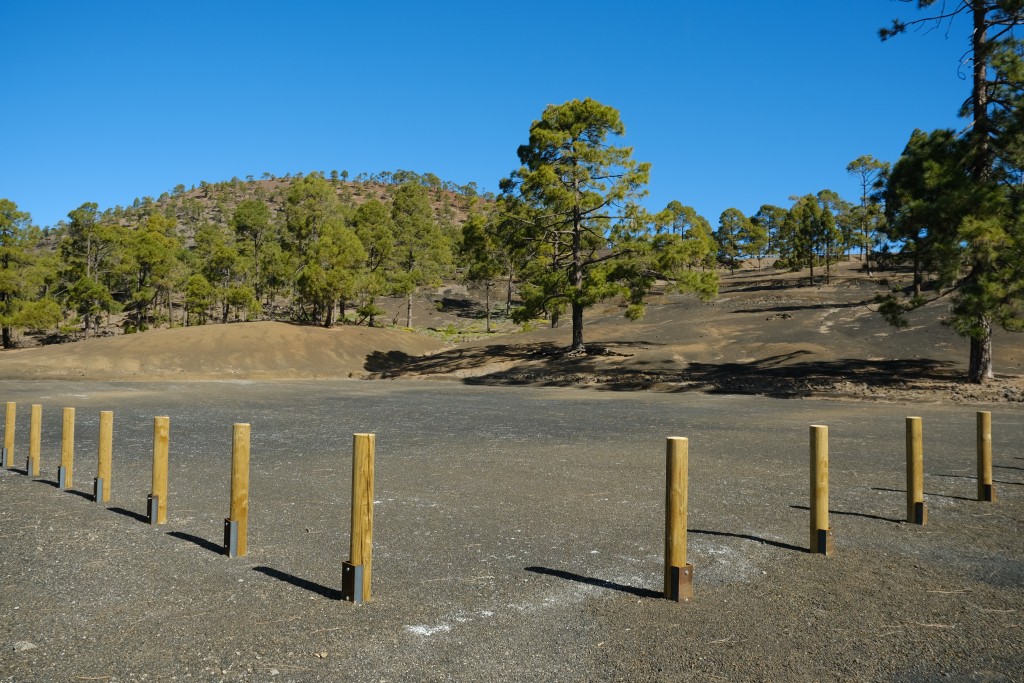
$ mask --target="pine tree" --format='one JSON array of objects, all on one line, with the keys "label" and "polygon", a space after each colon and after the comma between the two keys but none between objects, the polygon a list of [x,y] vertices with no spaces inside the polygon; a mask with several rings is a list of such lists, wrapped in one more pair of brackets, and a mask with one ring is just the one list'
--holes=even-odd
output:
[{"label": "pine tree", "polygon": [[643,298],[660,275],[674,279],[676,285],[698,290],[707,297],[710,278],[699,278],[691,274],[660,274],[656,268],[665,264],[664,255],[654,252],[651,238],[657,222],[637,206],[649,177],[650,165],[632,160],[632,148],[613,145],[609,139],[624,135],[625,129],[617,110],[588,98],[546,107],[540,120],[532,122],[528,143],[519,147],[518,154],[522,166],[500,183],[504,194],[522,201],[530,224],[517,227],[511,235],[518,245],[535,245],[537,255],[524,273],[522,316],[530,317],[544,311],[556,313],[567,304],[572,314],[572,336],[569,353],[584,353],[583,328],[585,309],[597,302],[618,295],[626,296],[629,317],[643,315]]}]

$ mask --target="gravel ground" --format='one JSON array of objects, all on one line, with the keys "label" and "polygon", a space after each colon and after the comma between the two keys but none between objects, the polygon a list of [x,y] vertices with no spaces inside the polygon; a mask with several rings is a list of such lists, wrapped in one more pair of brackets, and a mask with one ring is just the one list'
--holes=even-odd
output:
[{"label": "gravel ground", "polygon": [[[16,469],[0,473],[0,681],[591,681],[1018,681],[1024,679],[1024,451],[1024,413],[1015,405],[993,405],[996,504],[975,501],[974,406],[773,399],[747,396],[464,386],[452,383],[342,381],[129,383],[0,381],[0,400],[18,400]],[[342,560],[347,559],[351,433],[377,433],[373,602],[359,607],[338,600]],[[689,560],[695,565],[695,600],[684,606],[661,599],[665,438],[673,434],[690,438]],[[230,560],[220,553],[223,518],[227,515],[232,422],[253,424],[249,556]],[[808,428],[809,424],[829,424],[833,558],[809,555],[808,546]],[[171,416],[170,523],[155,529],[144,522],[154,415]],[[904,418],[911,414],[924,418],[927,526],[905,524]],[[113,498],[106,508],[91,501],[99,410],[115,410]],[[77,407],[75,484],[71,493],[56,490],[62,406]],[[30,403],[43,403],[43,477],[35,482],[24,476]]]}]

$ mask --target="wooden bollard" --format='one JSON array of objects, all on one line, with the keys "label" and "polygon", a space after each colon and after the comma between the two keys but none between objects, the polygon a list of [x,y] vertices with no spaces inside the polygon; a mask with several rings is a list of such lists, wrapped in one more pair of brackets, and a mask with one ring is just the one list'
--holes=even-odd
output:
[{"label": "wooden bollard", "polygon": [[3,451],[4,455],[4,467],[9,469],[13,467],[14,459],[16,404],[16,402],[6,402],[6,411],[4,441]]},{"label": "wooden bollard", "polygon": [[812,425],[810,429],[810,552],[830,556],[834,551],[834,543],[829,524],[828,439],[828,426]]},{"label": "wooden bollard", "polygon": [[907,522],[915,524],[924,525],[927,521],[927,509],[924,502],[923,491],[923,432],[922,419],[918,417],[906,417],[906,462],[907,484]]},{"label": "wooden bollard", "polygon": [[991,411],[977,411],[977,471],[978,501],[996,502],[996,494],[992,477],[992,450]]},{"label": "wooden bollard", "polygon": [[30,477],[36,478],[40,476],[41,427],[42,415],[42,406],[39,404],[32,404],[31,408],[30,427],[30,440],[28,462],[26,469],[27,473]]},{"label": "wooden bollard", "polygon": [[666,447],[666,507],[664,597],[677,602],[688,602],[693,596],[693,565],[687,562],[688,472],[688,439],[684,437],[668,437]]},{"label": "wooden bollard", "polygon": [[152,480],[151,492],[147,500],[147,510],[150,523],[154,525],[166,523],[167,519],[168,460],[169,456],[169,416],[154,417],[153,459]]},{"label": "wooden bollard", "polygon": [[112,464],[113,418],[113,411],[100,411],[97,477],[94,483],[94,500],[99,503],[109,502],[111,494]]},{"label": "wooden bollard", "polygon": [[75,426],[75,408],[66,406],[63,411],[61,453],[61,460],[58,472],[58,488],[63,490],[73,487],[74,432]]},{"label": "wooden bollard", "polygon": [[225,554],[229,557],[240,557],[247,555],[247,524],[249,503],[250,424],[236,423],[233,427],[232,459],[229,516],[225,521]]},{"label": "wooden bollard", "polygon": [[357,604],[371,601],[372,539],[373,521],[375,434],[362,433],[353,435],[352,506],[351,518],[350,557],[348,562],[343,563],[342,598]]}]

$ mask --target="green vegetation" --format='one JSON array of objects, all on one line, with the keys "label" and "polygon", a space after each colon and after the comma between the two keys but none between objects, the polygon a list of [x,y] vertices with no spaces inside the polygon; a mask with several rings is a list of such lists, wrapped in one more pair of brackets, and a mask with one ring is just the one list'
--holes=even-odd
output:
[{"label": "green vegetation", "polygon": [[[880,33],[884,40],[918,26],[950,26],[961,17],[967,17],[968,55],[972,68],[971,95],[961,112],[971,122],[960,135],[951,130],[915,131],[885,184],[886,234],[914,264],[914,286],[911,292],[896,292],[882,299],[883,312],[896,324],[902,324],[904,313],[929,301],[924,295],[925,272],[933,273],[935,296],[951,297],[950,326],[971,340],[968,379],[978,384],[992,377],[992,329],[996,324],[1010,331],[1024,328],[1024,197],[1021,180],[1024,163],[1024,126],[1020,106],[1024,97],[1024,45],[1014,33],[1024,21],[1024,5],[1018,0],[964,0],[950,6],[940,3],[936,13],[908,22],[897,21]],[[920,9],[936,6],[935,0],[917,0]]]}]

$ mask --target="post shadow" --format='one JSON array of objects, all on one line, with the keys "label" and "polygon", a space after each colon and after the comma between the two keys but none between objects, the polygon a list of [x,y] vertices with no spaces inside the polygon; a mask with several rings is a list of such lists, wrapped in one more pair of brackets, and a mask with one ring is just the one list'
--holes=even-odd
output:
[{"label": "post shadow", "polygon": [[741,534],[728,532],[690,529],[687,533],[694,534],[735,538],[751,541],[783,549],[804,553],[809,550],[805,547],[801,547],[783,542],[747,534]]},{"label": "post shadow", "polygon": [[[189,533],[178,531],[172,531],[167,533],[167,535],[174,538],[190,542],[204,549],[220,555],[224,555],[224,547],[206,539]],[[150,521],[146,517],[146,522]]]},{"label": "post shadow", "polygon": [[[976,502],[977,498],[972,498],[942,494],[927,492],[925,492],[925,495],[931,497],[938,497],[957,500]],[[871,487],[871,490],[886,492],[902,493],[906,495],[906,489],[883,488],[879,487]]]},{"label": "post shadow", "polygon": [[[865,513],[843,511],[830,509],[828,514],[832,514],[844,516],[851,516],[900,524],[906,520],[904,520]],[[791,508],[800,510],[809,511],[810,507],[802,505],[790,505]]]},{"label": "post shadow", "polygon": [[66,489],[66,493],[77,496],[92,502],[94,498],[93,494],[88,492],[74,489]]},{"label": "post shadow", "polygon": [[266,576],[292,585],[301,589],[309,591],[331,600],[342,600],[342,590],[333,588],[305,579],[287,573],[270,567],[262,566],[255,566],[253,570]]},{"label": "post shadow", "polygon": [[525,570],[536,574],[551,576],[584,584],[617,591],[640,597],[651,598],[659,598],[664,597],[663,592],[618,583],[592,577],[588,577],[566,571],[536,566],[525,567]]},{"label": "post shadow", "polygon": [[[150,522],[149,517],[141,513],[132,511],[119,507],[108,507],[107,510],[147,524]],[[88,496],[91,501],[93,496]]]},{"label": "post shadow", "polygon": [[[948,478],[966,479],[969,480],[977,481],[978,477],[976,476],[945,474],[937,474],[932,476]],[[1024,486],[1024,483],[997,480],[993,479],[991,482],[1000,484]],[[997,467],[994,464],[993,467]]]}]

